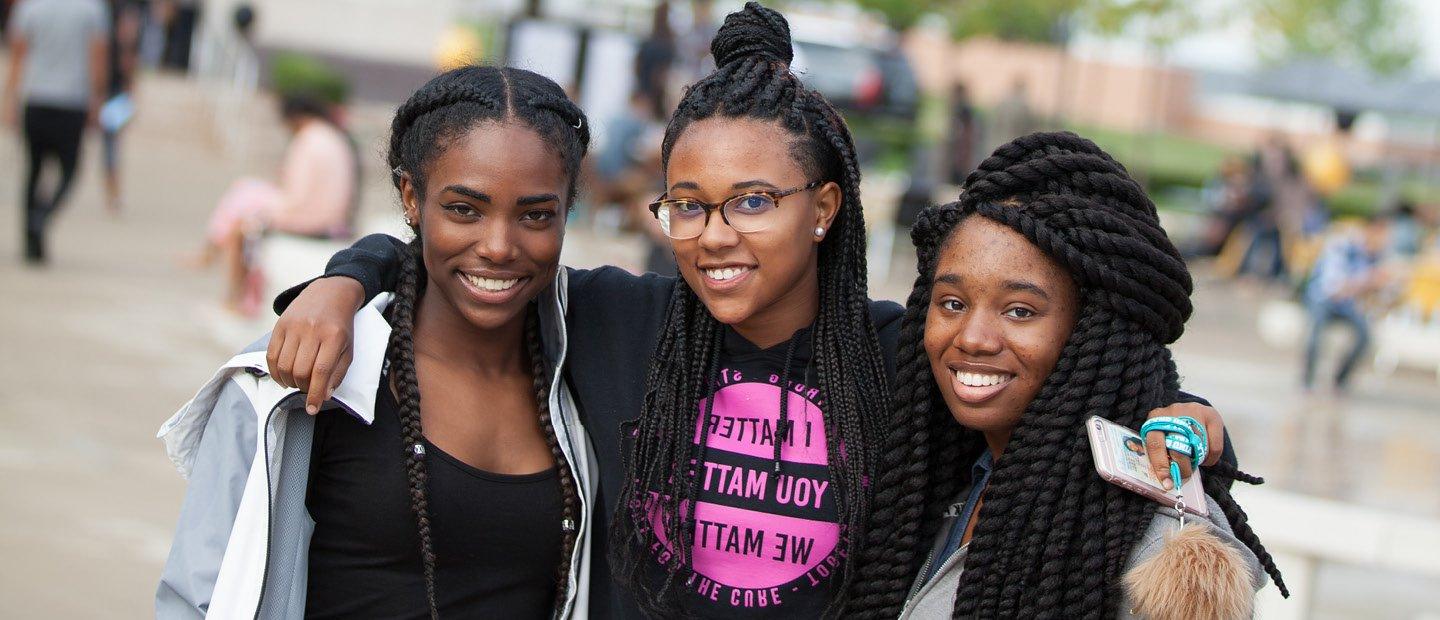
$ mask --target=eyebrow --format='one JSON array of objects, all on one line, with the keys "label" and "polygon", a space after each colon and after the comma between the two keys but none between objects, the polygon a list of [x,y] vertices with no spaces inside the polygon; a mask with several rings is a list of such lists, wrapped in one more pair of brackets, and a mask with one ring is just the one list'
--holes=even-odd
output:
[{"label": "eyebrow", "polygon": [[528,206],[557,201],[559,200],[558,195],[553,193],[535,195],[521,197],[516,201],[518,206]]},{"label": "eyebrow", "polygon": [[774,189],[778,189],[778,186],[763,180],[756,179],[733,183],[731,187],[733,189],[743,189],[760,186],[767,187]]},{"label": "eyebrow", "polygon": [[[1047,301],[1050,301],[1050,296],[1039,286],[1031,282],[1020,280],[1007,280],[1001,284],[1007,291],[1019,291],[1030,292],[1038,296]],[[963,283],[963,279],[960,275],[952,273],[945,273],[934,278],[934,283],[941,283],[959,286]]]},{"label": "eyebrow", "polygon": [[[452,185],[445,187],[443,191],[448,191],[460,194],[475,200],[487,203],[493,202],[491,197],[487,194],[462,185]],[[547,193],[538,195],[524,196],[517,199],[516,204],[520,206],[528,206],[550,202],[559,201],[558,195],[553,193]]]},{"label": "eyebrow", "polygon": [[1050,297],[1041,287],[1033,283],[1027,281],[1011,280],[1007,280],[1003,284],[1006,290],[1013,291],[1024,291],[1033,293],[1043,299],[1048,301]]},{"label": "eyebrow", "polygon": [[493,202],[489,195],[462,185],[450,185],[441,190],[457,193],[475,200],[488,203]]}]

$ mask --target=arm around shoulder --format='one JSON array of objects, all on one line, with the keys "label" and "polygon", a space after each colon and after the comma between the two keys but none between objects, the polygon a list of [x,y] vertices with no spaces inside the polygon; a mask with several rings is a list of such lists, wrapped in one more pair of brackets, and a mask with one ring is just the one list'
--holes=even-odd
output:
[{"label": "arm around shoulder", "polygon": [[[397,288],[399,274],[408,245],[405,241],[389,235],[376,233],[362,237],[351,246],[336,253],[330,260],[322,277],[345,276],[359,283],[364,289],[364,303],[384,292],[392,292]],[[276,314],[282,314],[295,299],[311,284],[321,278],[316,278],[287,289],[274,300],[273,308]]]}]

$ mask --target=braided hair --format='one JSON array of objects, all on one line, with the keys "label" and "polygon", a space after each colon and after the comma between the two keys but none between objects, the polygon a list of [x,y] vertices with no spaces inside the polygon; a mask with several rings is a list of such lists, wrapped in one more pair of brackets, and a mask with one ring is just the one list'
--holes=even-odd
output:
[{"label": "braided hair", "polygon": [[563,162],[565,172],[572,179],[567,194],[567,204],[572,203],[578,189],[577,180],[581,161],[590,143],[589,123],[582,112],[554,81],[530,71],[511,67],[467,66],[451,70],[434,77],[409,98],[397,111],[392,122],[387,161],[392,173],[392,182],[399,190],[402,177],[408,177],[418,193],[424,195],[426,166],[454,140],[479,123],[487,121],[520,121],[535,131]]},{"label": "braided hair", "polygon": [[[882,351],[870,314],[866,291],[865,230],[860,199],[860,173],[853,141],[844,120],[821,94],[804,86],[788,68],[793,54],[788,24],[781,14],[749,1],[741,11],[729,14],[710,45],[717,69],[688,88],[669,123],[662,144],[662,162],[667,165],[675,143],[691,123],[706,118],[745,118],[777,123],[790,138],[789,154],[812,179],[836,183],[843,196],[838,214],[818,248],[819,312],[812,331],[818,384],[827,401],[829,472],[836,486],[842,538],[854,540],[868,520],[868,476],[875,460],[874,440],[889,405],[889,389]],[[677,282],[647,377],[647,386],[635,449],[628,461],[624,487],[612,530],[611,561],[621,582],[638,591],[637,598],[648,614],[666,617],[675,615],[673,576],[691,564],[694,533],[693,508],[698,489],[697,464],[704,462],[705,441],[693,442],[701,400],[706,399],[717,377],[724,328],[683,280]],[[673,546],[666,568],[669,576],[656,588],[645,577],[646,553],[661,537]],[[650,523],[651,510],[666,516],[658,533]],[[846,588],[842,585],[834,589],[830,606],[837,609]],[[790,421],[781,419],[776,443],[782,442]],[[847,562],[840,569],[839,584],[850,580]]]},{"label": "braided hair", "polygon": [[[1050,376],[1024,412],[992,474],[961,577],[954,612],[955,617],[1111,617],[1122,604],[1121,577],[1135,541],[1140,539],[1157,510],[1151,501],[1104,481],[1093,473],[1084,418],[1096,412],[1125,427],[1138,429],[1151,409],[1175,402],[1179,379],[1167,345],[1178,339],[1191,312],[1191,275],[1159,223],[1154,206],[1120,164],[1087,139],[1066,132],[1031,134],[1002,146],[967,178],[960,201],[924,210],[912,232],[919,272],[906,307],[899,343],[895,416],[883,447],[870,531],[860,556],[847,614],[859,618],[896,618],[948,504],[971,482],[970,464],[987,448],[982,433],[957,425],[940,395],[922,341],[938,258],[961,220],[980,216],[1015,229],[1068,270],[1080,290],[1081,304],[1077,322]],[[1204,490],[1221,506],[1237,538],[1254,552],[1282,592],[1286,592],[1282,577],[1229,492],[1229,481],[1262,482],[1227,465],[1207,469]]]},{"label": "braided hair", "polygon": [[[455,69],[433,78],[400,107],[393,122],[388,158],[397,190],[407,177],[423,197],[426,167],[452,142],[483,121],[520,122],[534,130],[564,163],[571,180],[567,203],[573,201],[579,165],[590,138],[584,115],[554,82],[534,73],[516,68],[471,66]],[[407,248],[395,297],[389,308],[392,330],[387,358],[397,396],[411,505],[417,522],[426,595],[432,619],[439,618],[435,585],[435,560],[428,507],[426,457],[421,424],[420,392],[416,372],[414,348],[415,309],[424,292],[427,279],[421,251],[423,244],[417,222],[410,225],[415,237]],[[579,511],[579,498],[574,475],[559,445],[549,410],[550,376],[546,369],[536,306],[532,303],[527,310],[524,338],[533,376],[539,426],[557,466],[562,494],[564,535],[557,570],[556,608],[566,600]]]}]

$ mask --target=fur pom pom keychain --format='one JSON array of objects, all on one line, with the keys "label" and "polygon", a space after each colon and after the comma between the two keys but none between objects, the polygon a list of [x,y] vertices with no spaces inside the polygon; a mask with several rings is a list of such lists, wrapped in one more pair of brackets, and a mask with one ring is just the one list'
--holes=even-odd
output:
[{"label": "fur pom pom keychain", "polygon": [[1240,553],[1215,535],[1205,524],[1191,521],[1168,534],[1159,553],[1145,560],[1127,573],[1124,579],[1132,614],[1156,620],[1239,619],[1252,617],[1253,593],[1244,560]]},{"label": "fur pom pom keychain", "polygon": [[[1253,596],[1245,561],[1240,552],[1223,541],[1204,523],[1187,522],[1178,465],[1172,460],[1170,465],[1176,496],[1173,508],[1178,513],[1178,528],[1166,535],[1160,551],[1126,573],[1124,582],[1133,615],[1156,620],[1191,620],[1202,619],[1235,620],[1253,617]],[[1191,457],[1194,464],[1202,462],[1208,449],[1203,425],[1190,418],[1155,418],[1142,425],[1142,434],[1152,429],[1165,432],[1167,448]]]}]

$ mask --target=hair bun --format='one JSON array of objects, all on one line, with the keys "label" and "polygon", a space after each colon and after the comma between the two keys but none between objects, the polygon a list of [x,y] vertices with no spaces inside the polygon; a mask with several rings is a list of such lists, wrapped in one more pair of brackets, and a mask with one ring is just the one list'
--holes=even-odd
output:
[{"label": "hair bun", "polygon": [[788,66],[794,57],[789,26],[785,18],[778,12],[751,1],[742,10],[728,14],[711,43],[711,52],[718,68],[746,58],[757,57],[772,62],[778,62]]}]

